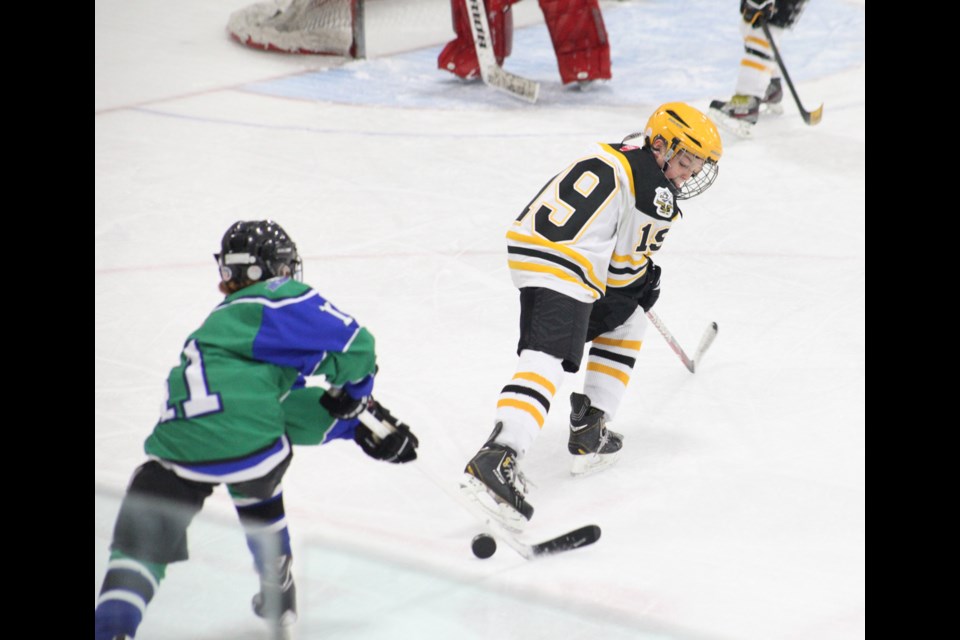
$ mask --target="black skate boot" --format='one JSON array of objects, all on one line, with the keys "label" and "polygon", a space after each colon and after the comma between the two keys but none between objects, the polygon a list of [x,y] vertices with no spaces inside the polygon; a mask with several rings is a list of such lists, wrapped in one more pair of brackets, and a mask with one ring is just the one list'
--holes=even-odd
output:
[{"label": "black skate boot", "polygon": [[261,591],[253,596],[252,607],[255,614],[260,617],[283,626],[292,625],[297,619],[296,590],[291,570],[292,556],[284,555],[278,559],[279,571],[270,575],[265,574],[261,576]]},{"label": "black skate boot", "polygon": [[525,523],[531,519],[534,509],[525,499],[526,481],[517,467],[516,453],[511,447],[494,442],[503,427],[502,423],[498,421],[493,432],[481,449],[467,464],[464,471],[465,475],[461,485],[478,503],[482,508],[493,516],[506,527],[514,531],[520,531]]},{"label": "black skate boot", "polygon": [[780,78],[772,78],[766,89],[764,96],[761,100],[761,112],[768,114],[779,115],[783,113],[782,98],[783,100],[783,90]]},{"label": "black skate boot", "polygon": [[571,406],[570,430],[567,450],[574,456],[571,473],[576,476],[589,474],[603,469],[615,463],[623,444],[623,435],[607,429],[604,411],[591,406],[590,400],[585,394],[571,393]]},{"label": "black skate boot", "polygon": [[728,101],[712,100],[708,113],[714,121],[729,130],[743,137],[749,137],[752,132],[752,128],[758,120],[760,109],[760,101],[757,97],[740,94],[736,94]]},{"label": "black skate boot", "polygon": [[782,83],[780,78],[772,78],[766,89],[765,94],[762,100],[762,104],[778,104],[782,102],[783,94]]}]

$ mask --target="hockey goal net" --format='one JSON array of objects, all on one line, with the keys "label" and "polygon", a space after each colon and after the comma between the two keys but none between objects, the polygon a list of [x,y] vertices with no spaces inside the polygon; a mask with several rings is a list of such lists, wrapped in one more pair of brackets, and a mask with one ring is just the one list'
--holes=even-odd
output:
[{"label": "hockey goal net", "polygon": [[228,33],[236,40],[244,45],[267,50],[300,54],[323,54],[365,58],[363,24],[363,0],[269,0],[246,7],[231,14],[227,26]]}]

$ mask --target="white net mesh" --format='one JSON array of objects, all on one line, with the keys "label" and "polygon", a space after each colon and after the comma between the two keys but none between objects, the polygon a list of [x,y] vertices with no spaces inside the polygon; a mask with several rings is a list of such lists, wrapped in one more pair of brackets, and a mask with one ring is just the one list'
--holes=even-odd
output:
[{"label": "white net mesh", "polygon": [[252,5],[231,14],[227,27],[228,32],[241,43],[258,48],[292,53],[327,54],[357,57],[363,57],[362,32],[362,20],[359,0],[272,0]]}]

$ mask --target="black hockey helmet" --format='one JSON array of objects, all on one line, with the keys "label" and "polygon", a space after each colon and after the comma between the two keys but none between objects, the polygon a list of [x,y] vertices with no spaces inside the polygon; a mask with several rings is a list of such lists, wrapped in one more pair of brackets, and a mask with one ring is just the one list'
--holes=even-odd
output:
[{"label": "black hockey helmet", "polygon": [[226,231],[221,241],[221,252],[214,255],[220,268],[220,272],[223,282],[242,286],[248,282],[255,282],[279,276],[289,276],[298,281],[302,276],[302,263],[294,243],[280,225],[270,220],[238,221]]}]

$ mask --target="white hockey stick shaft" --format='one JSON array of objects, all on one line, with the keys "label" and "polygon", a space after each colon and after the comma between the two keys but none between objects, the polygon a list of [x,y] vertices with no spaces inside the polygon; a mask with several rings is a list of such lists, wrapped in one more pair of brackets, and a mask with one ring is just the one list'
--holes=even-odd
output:
[{"label": "white hockey stick shaft", "polygon": [[680,358],[683,363],[690,372],[694,374],[697,363],[712,344],[718,332],[718,326],[716,322],[713,322],[708,326],[703,335],[693,358],[689,358],[678,342],[673,336],[663,321],[651,310],[645,314],[658,330],[671,348]]},{"label": "white hockey stick shaft", "polygon": [[[388,436],[396,430],[387,423],[381,420],[365,409],[357,418],[377,436],[382,439]],[[319,387],[330,393],[333,388],[323,375],[305,377],[305,386],[310,387]]]},{"label": "white hockey stick shaft", "polygon": [[785,80],[803,119],[805,123],[812,126],[817,124],[822,120],[823,106],[822,102],[817,108],[812,111],[807,111],[804,107],[788,73],[777,46],[773,38],[765,19],[761,18],[761,27],[772,49],[777,63]]},{"label": "white hockey stick shaft", "polygon": [[538,100],[540,84],[534,81],[517,76],[502,69],[497,63],[492,41],[484,0],[465,0],[467,13],[470,17],[470,23],[482,79],[487,85],[534,104]]}]

